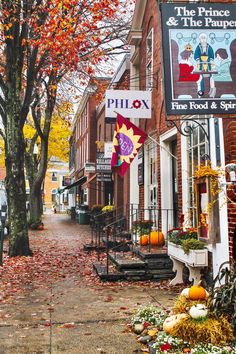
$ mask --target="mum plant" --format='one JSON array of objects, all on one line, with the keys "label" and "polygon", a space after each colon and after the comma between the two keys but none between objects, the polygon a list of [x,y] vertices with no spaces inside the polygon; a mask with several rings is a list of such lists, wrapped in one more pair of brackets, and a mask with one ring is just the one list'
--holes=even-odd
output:
[{"label": "mum plant", "polygon": [[177,245],[181,245],[182,241],[190,239],[194,239],[197,240],[197,230],[194,228],[184,230],[183,228],[175,228],[168,231],[167,234],[168,241],[169,241]]},{"label": "mum plant", "polygon": [[163,310],[151,304],[147,304],[140,307],[135,313],[131,319],[131,324],[133,325],[139,323],[157,326],[157,327],[161,327],[163,323],[165,318],[169,315],[166,314],[168,313]]},{"label": "mum plant", "polygon": [[134,233],[140,236],[143,234],[148,234],[150,232],[153,225],[153,221],[151,220],[138,220],[133,222],[132,231]]},{"label": "mum plant", "polygon": [[112,212],[114,210],[114,206],[112,205],[107,205],[102,208],[102,212]]}]

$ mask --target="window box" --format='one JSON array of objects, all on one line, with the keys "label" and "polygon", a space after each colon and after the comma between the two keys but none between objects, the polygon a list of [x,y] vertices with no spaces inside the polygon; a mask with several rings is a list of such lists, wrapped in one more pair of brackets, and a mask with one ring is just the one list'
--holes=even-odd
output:
[{"label": "window box", "polygon": [[203,267],[208,265],[208,251],[207,249],[197,250],[190,250],[189,254],[185,254],[184,251],[181,246],[177,245],[173,243],[169,242],[168,245],[168,255],[180,261],[193,267]]},{"label": "window box", "polygon": [[188,255],[184,251],[182,247],[173,243],[169,242],[168,245],[168,254],[173,262],[173,271],[176,271],[176,276],[171,282],[172,286],[183,282],[183,277],[182,279],[184,264],[189,270],[189,280],[196,284],[201,280],[201,268],[208,266],[208,249],[196,250],[190,250]]}]

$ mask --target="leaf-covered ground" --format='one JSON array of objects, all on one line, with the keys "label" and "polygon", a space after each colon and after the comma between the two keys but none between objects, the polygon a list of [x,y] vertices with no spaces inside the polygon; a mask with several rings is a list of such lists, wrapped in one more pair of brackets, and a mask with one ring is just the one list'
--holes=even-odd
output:
[{"label": "leaf-covered ground", "polygon": [[[142,304],[151,302],[166,308],[172,305],[177,289],[169,288],[167,282],[158,283],[144,282],[130,283],[126,282],[112,283],[101,283],[92,266],[93,262],[97,262],[97,252],[86,253],[82,246],[90,242],[90,231],[89,226],[79,225],[71,221],[68,215],[53,214],[45,216],[44,221],[45,229],[37,231],[30,232],[30,246],[33,252],[33,257],[23,257],[7,258],[7,240],[4,245],[4,263],[0,270],[0,337],[3,353],[45,353],[92,354],[96,353],[119,354],[128,354],[140,349],[133,337],[124,330],[135,308]],[[104,258],[106,254],[100,254],[100,261]]]},{"label": "leaf-covered ground", "polygon": [[[95,251],[87,253],[82,246],[90,242],[90,228],[86,225],[79,225],[70,221],[68,216],[53,215],[46,217],[44,230],[30,231],[30,246],[33,252],[33,257],[19,257],[9,258],[7,255],[7,241],[5,241],[4,248],[4,260],[3,267],[0,267],[0,301],[5,302],[15,298],[25,289],[31,288],[50,287],[52,283],[67,277],[75,276],[79,279],[83,278],[87,285],[93,286],[102,284],[106,287],[132,286],[134,283],[127,282],[101,283],[98,277],[94,271],[92,265],[97,262],[98,255]],[[164,290],[173,290],[168,285],[168,281],[163,281],[158,283],[146,281],[144,282],[137,282],[136,286],[147,286],[151,288],[156,288]],[[100,261],[105,261],[105,253],[99,253]],[[178,290],[177,286],[174,290]]]}]

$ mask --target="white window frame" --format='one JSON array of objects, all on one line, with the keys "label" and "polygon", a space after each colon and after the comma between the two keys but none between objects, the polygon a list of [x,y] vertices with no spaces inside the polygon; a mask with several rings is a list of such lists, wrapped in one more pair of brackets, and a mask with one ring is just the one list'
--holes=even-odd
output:
[{"label": "white window frame", "polygon": [[[153,86],[153,57],[154,33],[154,29],[152,28],[149,32],[146,39],[146,89],[148,90],[152,90]],[[151,44],[150,49],[150,58],[148,58],[149,46],[149,39]]]}]

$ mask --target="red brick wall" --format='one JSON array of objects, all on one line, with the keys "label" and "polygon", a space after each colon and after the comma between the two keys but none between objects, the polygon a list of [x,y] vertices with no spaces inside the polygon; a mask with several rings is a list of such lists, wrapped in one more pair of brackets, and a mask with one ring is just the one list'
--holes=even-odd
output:
[{"label": "red brick wall", "polygon": [[[148,133],[156,129],[157,133],[157,138],[169,129],[166,123],[166,118],[164,104],[162,76],[161,55],[162,42],[161,37],[160,14],[158,7],[158,2],[155,0],[148,0],[147,3],[142,28],[142,39],[140,47],[140,89],[146,89],[146,79],[145,75],[146,65],[146,38],[151,28],[154,27],[154,75],[152,95],[152,119],[148,120],[141,120],[140,127]],[[225,156],[226,164],[230,162],[236,163],[236,119],[231,115],[232,119],[224,119],[223,123],[224,131]],[[228,203],[229,238],[230,258],[236,260],[236,206],[236,187],[229,193],[233,202]],[[181,168],[181,136],[178,132],[177,137],[178,176],[178,186],[179,196],[178,200],[179,208],[179,217],[182,212],[182,177]],[[140,186],[140,195],[139,197],[140,207],[143,207],[144,203],[144,190],[143,186]],[[160,171],[159,148],[157,159],[159,168],[157,169]],[[158,176],[159,190],[160,192],[160,173]],[[235,3],[235,1],[223,1],[218,1],[219,2]],[[159,191],[159,206],[161,205],[161,196]],[[224,115],[224,118],[230,118]]]},{"label": "red brick wall", "polygon": [[[120,210],[126,211],[127,204],[129,204],[130,200],[129,195],[130,197],[130,188],[129,171],[127,171],[124,176],[124,178],[119,177],[117,174],[114,174],[114,206]],[[113,84],[113,89],[124,90],[122,89],[127,90],[129,89],[130,77],[130,71],[126,70],[121,78],[119,82],[114,85]],[[112,132],[112,137],[113,135],[113,130]]]},{"label": "red brick wall", "polygon": [[[227,204],[228,208],[228,223],[229,241],[229,245],[230,259],[236,261],[236,186],[227,186],[227,194],[229,199]],[[224,140],[225,150],[225,163],[227,164],[232,162],[236,164],[236,143],[235,145],[236,137],[236,120],[235,118],[229,119],[224,118],[223,123]]]},{"label": "red brick wall", "polygon": [[[149,134],[155,130],[157,134],[157,139],[159,142],[159,136],[169,130],[166,124],[166,119],[164,107],[163,85],[162,80],[161,48],[162,45],[160,19],[160,15],[157,0],[149,0],[147,3],[142,29],[143,33],[142,41],[140,47],[140,88],[146,90],[146,39],[152,27],[154,30],[154,36],[153,75],[152,102],[152,119],[141,120],[140,127],[146,131]],[[181,151],[180,136],[178,134],[177,139],[178,174],[179,199],[179,214],[182,214],[182,185],[181,162]],[[157,151],[158,173],[158,183],[159,187],[158,200],[158,206],[161,207],[160,182],[160,152],[158,147]],[[139,200],[141,209],[144,206],[144,186],[140,186],[140,193]]]}]

